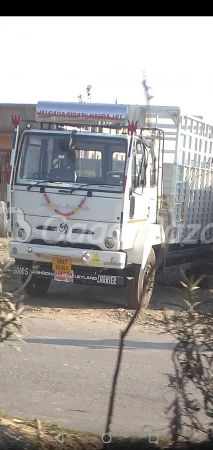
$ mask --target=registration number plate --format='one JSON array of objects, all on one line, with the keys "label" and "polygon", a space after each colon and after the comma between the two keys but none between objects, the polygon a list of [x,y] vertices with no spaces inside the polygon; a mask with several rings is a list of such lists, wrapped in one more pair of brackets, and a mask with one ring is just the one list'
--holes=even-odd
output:
[{"label": "registration number plate", "polygon": [[55,271],[59,272],[70,273],[72,268],[72,263],[71,259],[64,258],[60,257],[53,257],[52,262],[52,270]]}]

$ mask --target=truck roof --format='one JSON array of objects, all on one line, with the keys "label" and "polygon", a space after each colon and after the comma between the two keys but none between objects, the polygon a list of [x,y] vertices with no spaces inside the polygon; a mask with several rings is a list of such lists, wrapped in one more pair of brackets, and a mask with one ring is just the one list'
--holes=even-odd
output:
[{"label": "truck roof", "polygon": [[[126,134],[119,134],[121,135],[116,134],[102,133],[83,131],[85,130],[77,130],[77,134],[78,133],[82,135],[95,137],[99,136],[106,137],[112,137],[116,139],[128,139],[128,135]],[[53,130],[35,129],[31,128],[33,129],[26,129],[25,128],[24,133],[29,132],[37,133],[53,134],[66,134],[71,135],[69,134],[73,131],[71,130],[57,130],[59,129]]]}]

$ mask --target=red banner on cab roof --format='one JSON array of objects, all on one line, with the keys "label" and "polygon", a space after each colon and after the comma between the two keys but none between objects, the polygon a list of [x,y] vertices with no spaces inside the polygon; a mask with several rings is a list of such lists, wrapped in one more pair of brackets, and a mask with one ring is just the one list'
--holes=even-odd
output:
[{"label": "red banner on cab roof", "polygon": [[53,117],[60,118],[70,118],[75,120],[78,119],[82,119],[91,120],[95,119],[96,120],[117,121],[124,120],[122,116],[122,115],[99,114],[89,113],[91,114],[81,113],[68,112],[41,110],[37,112],[37,117],[44,118],[55,118]]},{"label": "red banner on cab roof", "polygon": [[36,110],[36,119],[40,121],[45,120],[52,121],[58,123],[65,121],[66,123],[76,121],[81,123],[86,121],[87,122],[96,122],[103,121],[116,122],[125,121],[126,115],[127,105],[109,105],[101,104],[79,103],[68,103],[38,102]]},{"label": "red banner on cab roof", "polygon": [[49,122],[61,124],[67,124],[74,125],[72,124],[87,125],[99,125],[121,127],[128,126],[128,121],[138,122],[138,128],[144,127],[145,121],[145,107],[112,104],[90,103],[80,103],[38,102],[36,109],[36,120],[40,122]]}]

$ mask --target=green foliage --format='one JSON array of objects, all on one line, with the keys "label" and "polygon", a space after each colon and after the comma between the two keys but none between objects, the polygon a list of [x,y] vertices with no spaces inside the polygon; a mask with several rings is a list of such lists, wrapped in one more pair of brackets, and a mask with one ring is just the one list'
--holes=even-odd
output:
[{"label": "green foliage", "polygon": [[12,281],[13,276],[10,263],[0,264],[0,343],[2,343],[11,337],[20,338],[22,330],[22,323],[23,313],[25,308],[19,295],[17,299],[16,292],[12,293],[4,291],[4,284],[8,281]]},{"label": "green foliage", "polygon": [[196,312],[196,308],[204,302],[202,301],[197,301],[197,293],[202,277],[195,279],[195,277],[188,278],[183,273],[183,281],[180,282],[183,287],[183,304],[184,314],[175,313],[169,317],[164,313],[163,323],[165,331],[170,333],[174,337],[177,342],[172,353],[172,360],[174,365],[175,375],[169,375],[170,386],[175,390],[175,398],[172,402],[167,411],[170,415],[170,428],[173,442],[177,443],[184,438],[189,440],[188,430],[192,434],[197,431],[207,434],[207,437],[212,441],[213,431],[213,421],[209,422],[208,427],[204,427],[199,418],[199,412],[204,411],[207,417],[213,419],[213,333],[212,314],[209,313],[204,315]]}]

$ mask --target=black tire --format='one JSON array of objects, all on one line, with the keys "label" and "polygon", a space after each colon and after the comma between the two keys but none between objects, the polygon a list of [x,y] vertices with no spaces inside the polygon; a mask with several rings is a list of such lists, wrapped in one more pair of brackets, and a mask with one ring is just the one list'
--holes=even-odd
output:
[{"label": "black tire", "polygon": [[[127,286],[127,305],[129,309],[137,310],[139,306],[141,297],[143,295],[141,302],[141,309],[146,309],[150,302],[152,295],[154,286],[155,278],[155,269],[153,269],[156,263],[156,258],[155,253],[153,249],[151,249],[147,262],[145,266],[144,271],[137,266],[135,266],[133,270],[134,272],[134,279],[129,282]],[[143,292],[144,283],[148,276],[152,269],[152,274],[150,278],[146,287],[146,291]]]},{"label": "black tire", "polygon": [[[50,286],[51,280],[51,278],[45,279],[46,278],[41,279],[43,278],[32,277],[28,284],[24,287],[24,291],[29,295],[34,295],[32,296],[40,297],[46,294]],[[22,284],[24,284],[27,278],[26,276],[22,276]]]}]

